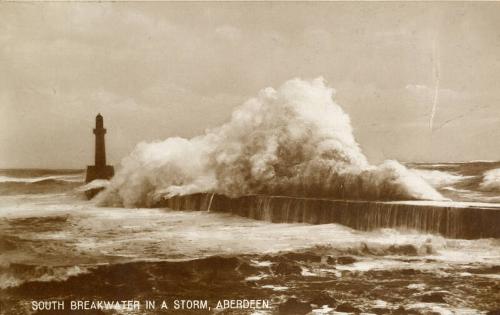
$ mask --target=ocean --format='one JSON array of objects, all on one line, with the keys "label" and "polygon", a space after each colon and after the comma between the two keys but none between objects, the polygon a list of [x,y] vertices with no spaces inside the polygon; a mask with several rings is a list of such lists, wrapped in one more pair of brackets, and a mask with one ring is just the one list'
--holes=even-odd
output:
[{"label": "ocean", "polygon": [[[87,200],[80,188],[84,183],[84,172],[80,170],[0,170],[0,314],[159,314],[171,312],[181,314],[215,313],[222,314],[332,314],[358,313],[381,314],[500,314],[500,239],[460,240],[408,230],[386,229],[359,231],[337,224],[268,223],[227,214],[202,211],[177,211],[159,208],[132,208],[100,207],[92,200]],[[455,201],[490,203],[500,203],[497,177],[500,162],[479,162],[465,163],[425,164],[406,163],[409,169],[423,178],[445,197]],[[99,308],[97,302],[86,311],[84,302],[138,300],[141,307]],[[56,308],[50,301],[63,302],[64,310]],[[146,301],[155,301],[156,308],[146,309]],[[71,311],[71,304],[82,306]],[[160,307],[164,300],[168,310]]]}]

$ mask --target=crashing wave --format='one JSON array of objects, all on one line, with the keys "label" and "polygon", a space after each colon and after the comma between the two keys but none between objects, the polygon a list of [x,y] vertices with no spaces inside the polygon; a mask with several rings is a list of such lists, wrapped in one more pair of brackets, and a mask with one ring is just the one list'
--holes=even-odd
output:
[{"label": "crashing wave", "polygon": [[427,182],[435,188],[440,188],[451,185],[456,184],[467,179],[474,178],[474,176],[465,176],[438,170],[415,169],[411,169],[412,172],[421,177]]},{"label": "crashing wave", "polygon": [[106,188],[109,184],[109,180],[103,179],[97,179],[77,188],[76,187],[76,191],[84,192],[87,191],[94,189]]},{"label": "crashing wave", "polygon": [[82,274],[89,273],[89,269],[82,266],[35,266],[20,264],[14,264],[0,267],[0,289],[5,289],[19,286],[27,282],[51,282],[55,281],[57,282],[64,281],[72,277]]},{"label": "crashing wave", "polygon": [[115,176],[106,190],[100,197],[101,203],[109,205],[136,206],[150,206],[161,197],[204,192],[215,192],[231,196],[238,196],[250,194],[262,194],[371,200],[444,199],[439,193],[420,177],[396,161],[386,161],[378,166],[370,165],[354,138],[349,116],[333,100],[334,90],[326,86],[322,77],[310,81],[295,79],[285,82],[279,89],[267,88],[260,91],[257,97],[250,99],[234,111],[230,121],[219,127],[207,131],[202,135],[190,139],[170,138],[160,142],[140,143],[131,154],[122,161],[122,168]]},{"label": "crashing wave", "polygon": [[480,189],[484,191],[495,192],[500,192],[500,169],[494,169],[484,173],[483,176],[482,182],[480,184]]}]

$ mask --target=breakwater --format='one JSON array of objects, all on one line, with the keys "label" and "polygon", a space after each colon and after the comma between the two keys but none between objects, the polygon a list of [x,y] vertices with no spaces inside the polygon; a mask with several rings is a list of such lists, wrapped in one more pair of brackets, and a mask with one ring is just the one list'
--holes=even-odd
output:
[{"label": "breakwater", "polygon": [[233,198],[218,194],[200,193],[163,199],[155,205],[159,207],[165,207],[176,210],[196,210],[228,213],[259,220],[264,220],[276,223],[302,223],[319,224],[336,223],[360,230],[371,230],[379,228],[387,228],[408,229],[435,234],[439,234],[451,238],[469,239],[490,238],[500,238],[500,210],[480,205],[468,206],[457,206],[452,203],[428,204],[405,202],[381,202],[336,200],[256,195]]}]

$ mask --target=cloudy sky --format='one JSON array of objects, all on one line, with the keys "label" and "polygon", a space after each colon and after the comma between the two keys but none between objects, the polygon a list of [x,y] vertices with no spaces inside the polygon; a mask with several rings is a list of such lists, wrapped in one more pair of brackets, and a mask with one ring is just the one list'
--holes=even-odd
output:
[{"label": "cloudy sky", "polygon": [[277,87],[293,77],[310,78],[321,76],[336,90],[336,101],[350,115],[356,137],[371,162],[377,163],[385,159],[408,161],[500,160],[500,3],[400,3],[396,2],[328,3],[97,3],[4,3],[0,3],[0,167],[81,168],[93,162],[93,140],[92,129],[97,111],[104,115],[107,134],[108,160],[116,164],[139,142],[177,136],[190,137],[227,120],[234,108],[266,86]]}]

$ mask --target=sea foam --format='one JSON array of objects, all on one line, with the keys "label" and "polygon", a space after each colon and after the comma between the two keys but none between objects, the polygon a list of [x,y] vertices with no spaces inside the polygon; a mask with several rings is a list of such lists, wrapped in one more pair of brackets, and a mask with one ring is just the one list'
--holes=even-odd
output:
[{"label": "sea foam", "polygon": [[480,184],[480,189],[484,191],[499,192],[500,192],[500,169],[494,169],[484,173],[483,176],[482,182]]}]

